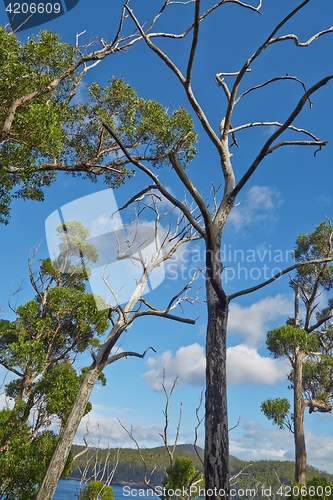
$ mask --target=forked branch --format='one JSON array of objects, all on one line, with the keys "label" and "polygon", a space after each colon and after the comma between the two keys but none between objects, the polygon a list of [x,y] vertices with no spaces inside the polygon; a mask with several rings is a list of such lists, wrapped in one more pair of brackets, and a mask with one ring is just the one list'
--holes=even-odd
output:
[{"label": "forked branch", "polygon": [[[266,142],[250,167],[237,184],[230,195],[234,199],[253,174],[266,155],[270,153],[271,146],[276,139],[286,130],[290,127],[303,108],[305,104],[311,95],[324,86],[333,78],[333,75],[329,75],[319,81],[306,91],[297,104],[292,112],[282,126],[275,131]],[[325,145],[325,143],[317,143],[318,146]]]}]

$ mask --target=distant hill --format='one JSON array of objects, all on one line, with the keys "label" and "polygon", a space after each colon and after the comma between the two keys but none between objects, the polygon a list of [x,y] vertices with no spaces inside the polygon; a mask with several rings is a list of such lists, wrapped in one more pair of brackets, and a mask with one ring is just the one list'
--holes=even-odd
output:
[{"label": "distant hill", "polygon": [[[242,461],[230,455],[230,476],[237,476],[232,482],[235,488],[250,489],[254,488],[258,491],[271,486],[273,491],[277,491],[281,485],[292,485],[294,476],[294,461],[270,461],[264,460],[249,462]],[[118,463],[113,480],[113,484],[143,486],[145,468],[137,450],[130,448],[120,448],[118,456]],[[91,475],[94,468],[104,470],[103,464],[107,462],[104,474],[104,479],[116,464],[117,450],[91,449],[73,462],[73,471],[70,477],[74,479],[80,479],[85,466]],[[164,447],[142,449],[141,452],[147,466],[147,477],[151,477],[151,484],[155,486],[162,485],[166,469],[169,465],[168,453]],[[191,458],[196,468],[202,471],[202,465],[195,452],[194,445],[184,444],[176,447],[175,457]],[[333,476],[325,472],[321,472],[313,467],[308,466],[307,471],[309,480],[315,476],[323,476],[333,485]],[[85,447],[74,445],[71,452],[75,455]],[[203,449],[199,447],[199,453],[203,454]],[[244,471],[239,475],[237,473]]]}]

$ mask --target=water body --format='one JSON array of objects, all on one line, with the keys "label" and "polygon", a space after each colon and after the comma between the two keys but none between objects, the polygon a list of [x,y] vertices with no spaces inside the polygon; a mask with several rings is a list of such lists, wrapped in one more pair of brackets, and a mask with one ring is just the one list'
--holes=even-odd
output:
[{"label": "water body", "polygon": [[[55,494],[52,500],[78,500],[78,496],[80,491],[80,482],[75,480],[67,479],[65,480],[60,480]],[[123,486],[112,486],[114,493],[115,500],[124,500],[127,498],[135,498],[131,495],[127,494],[123,494]]]}]

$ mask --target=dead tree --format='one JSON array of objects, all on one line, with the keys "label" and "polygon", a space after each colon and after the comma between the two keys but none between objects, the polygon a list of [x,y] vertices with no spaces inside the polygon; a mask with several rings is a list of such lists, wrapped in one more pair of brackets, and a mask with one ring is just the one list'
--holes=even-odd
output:
[{"label": "dead tree", "polygon": [[[165,395],[165,406],[163,411],[164,421],[164,426],[163,431],[159,434],[162,440],[169,459],[169,466],[166,470],[166,474],[174,468],[175,464],[175,454],[179,438],[183,409],[180,403],[178,421],[172,446],[169,440],[169,410],[170,400],[176,388],[178,380],[178,375],[174,380],[169,390],[166,385],[166,372],[163,368],[162,388]],[[162,491],[151,484],[152,477],[156,469],[156,466],[152,471],[148,472],[148,466],[139,443],[133,434],[132,430],[125,427],[120,420],[118,421],[129,437],[134,443],[138,451],[139,455],[144,467],[143,481],[146,487],[150,489],[162,500],[167,500],[170,498],[167,492],[167,487]],[[177,484],[172,489],[183,488],[183,492],[177,497],[183,500],[189,500],[194,497],[198,497],[198,491],[203,488],[203,473],[196,469],[188,478],[188,484]],[[198,406],[196,409],[197,424],[195,430],[194,448],[198,458],[203,466],[203,461],[198,451],[197,444],[198,430],[204,419],[198,415],[202,404],[203,393],[201,395]]]},{"label": "dead tree", "polygon": [[[179,161],[177,147],[169,151],[169,159],[174,175],[183,185],[198,207],[203,221],[201,225],[188,211],[183,210],[184,215],[206,242],[206,291],[208,320],[206,340],[206,354],[207,358],[206,379],[205,458],[205,474],[206,488],[215,492],[211,499],[229,499],[229,452],[227,402],[226,359],[226,344],[229,304],[235,298],[252,292],[265,286],[297,266],[293,266],[259,285],[227,295],[222,282],[223,264],[221,260],[221,245],[223,232],[226,222],[240,192],[252,177],[265,158],[276,150],[286,146],[305,146],[314,148],[316,153],[328,143],[320,139],[311,131],[295,126],[294,123],[307,103],[311,105],[311,96],[332,80],[333,75],[326,76],[318,81],[309,88],[297,77],[286,75],[277,75],[270,79],[241,91],[241,85],[246,85],[246,76],[252,65],[271,45],[282,44],[287,41],[293,41],[297,47],[307,47],[320,37],[333,32],[332,27],[316,33],[306,41],[300,41],[296,34],[281,34],[282,30],[311,0],[304,0],[277,24],[270,34],[257,49],[236,72],[216,72],[216,82],[221,88],[226,99],[226,109],[220,121],[219,131],[215,130],[197,99],[192,86],[194,64],[199,42],[200,23],[207,14],[228,3],[232,3],[261,15],[262,0],[255,6],[238,0],[220,1],[215,4],[202,15],[201,0],[190,2],[183,2],[193,7],[193,28],[191,32],[192,42],[183,69],[175,63],[165,50],[160,48],[151,35],[144,33],[144,25],[128,4],[124,7],[147,46],[151,50],[160,58],[174,75],[185,92],[188,103],[215,149],[219,159],[215,185],[223,184],[223,196],[216,201],[213,213]],[[294,104],[291,113],[282,122],[274,121],[248,122],[236,126],[232,124],[234,111],[247,95],[277,82],[282,84],[286,81],[294,82],[301,87],[302,95],[298,102]],[[266,127],[269,135],[253,160],[237,180],[232,164],[230,147],[237,144],[237,133],[256,127]],[[163,195],[182,210],[180,202],[173,197],[150,168],[127,149],[108,124],[104,123],[104,126],[122,149],[125,159],[130,161],[137,169],[145,173]],[[293,133],[301,138],[284,139],[284,132]],[[174,3],[167,0],[164,5]],[[273,126],[273,134],[268,130]],[[232,84],[226,82],[233,79]]]},{"label": "dead tree", "polygon": [[[37,496],[37,500],[52,500],[55,491],[65,463],[70,451],[73,440],[82,418],[91,393],[97,380],[104,369],[109,365],[122,358],[135,357],[143,358],[148,350],[153,348],[149,347],[142,353],[123,351],[114,354],[112,350],[124,332],[132,326],[140,317],[153,316],[189,324],[195,324],[195,320],[178,315],[173,312],[183,303],[196,301],[196,298],[192,298],[187,294],[196,276],[172,297],[164,309],[159,309],[142,297],[149,278],[153,271],[174,255],[181,245],[200,238],[190,224],[184,218],[182,213],[176,217],[175,227],[167,226],[160,232],[160,239],[157,234],[162,227],[165,217],[169,220],[173,207],[167,209],[164,213],[160,213],[159,200],[152,194],[150,204],[146,200],[150,193],[145,193],[137,205],[138,218],[148,206],[155,214],[154,228],[155,240],[155,251],[148,257],[138,256],[136,240],[137,236],[136,230],[139,219],[134,221],[132,237],[127,240],[127,249],[123,245],[119,248],[118,259],[128,259],[136,266],[141,266],[140,279],[133,284],[133,290],[125,305],[120,304],[117,298],[117,291],[112,288],[112,276],[109,281],[105,275],[103,278],[115,300],[115,304],[110,309],[113,326],[107,337],[97,352],[92,352],[93,361],[80,388],[70,414],[61,430],[57,446],[51,460]],[[135,203],[138,194],[131,199],[131,203]]]}]

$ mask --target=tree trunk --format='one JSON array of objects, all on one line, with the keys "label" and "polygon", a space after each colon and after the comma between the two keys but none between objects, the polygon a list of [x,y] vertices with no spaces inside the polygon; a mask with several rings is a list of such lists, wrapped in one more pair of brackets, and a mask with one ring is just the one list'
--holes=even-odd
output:
[{"label": "tree trunk", "polygon": [[302,351],[298,351],[295,356],[294,377],[294,430],[295,452],[295,481],[302,485],[306,485],[306,450],[304,430],[304,412],[305,408],[302,397],[302,374],[304,353]]},{"label": "tree trunk", "polygon": [[54,452],[37,496],[35,500],[52,500],[54,495],[60,478],[70,452],[73,440],[83,416],[92,391],[99,376],[105,365],[98,365],[89,370],[81,386],[69,416],[68,421],[61,432],[56,448]]},{"label": "tree trunk", "polygon": [[[228,302],[220,284],[222,265],[219,258],[213,269],[221,292],[218,297],[212,285],[211,273],[207,270],[206,284],[207,296],[208,320],[206,343],[206,391],[205,414],[205,483],[207,499],[212,500],[227,500],[229,496],[229,447],[227,401],[226,366],[226,340],[228,313]],[[225,296],[225,301],[221,300]]]}]

